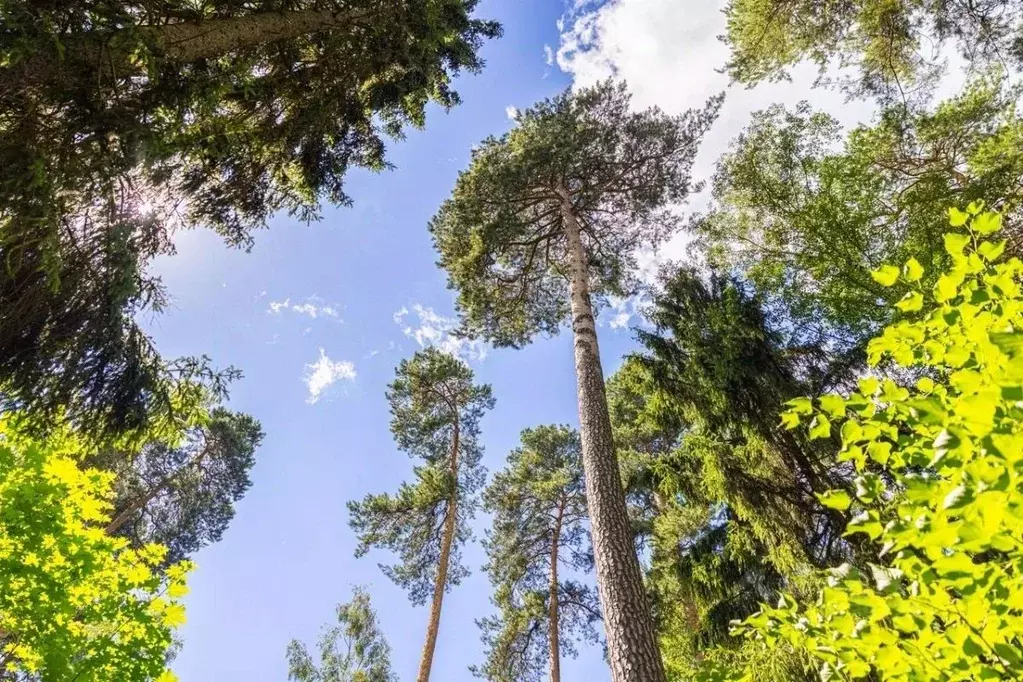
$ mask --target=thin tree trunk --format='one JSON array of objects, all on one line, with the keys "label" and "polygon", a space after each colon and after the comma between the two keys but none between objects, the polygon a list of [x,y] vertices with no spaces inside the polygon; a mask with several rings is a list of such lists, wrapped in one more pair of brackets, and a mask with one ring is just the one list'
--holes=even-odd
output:
[{"label": "thin tree trunk", "polygon": [[563,230],[566,237],[570,264],[571,309],[583,463],[599,596],[602,605],[613,682],[665,682],[665,674],[632,534],[613,440],[589,287],[589,262],[570,194],[562,187],[560,193]]},{"label": "thin tree trunk", "polygon": [[417,682],[428,682],[430,675],[438,636],[442,604],[446,587],[449,561],[456,529],[458,464],[459,436],[458,418],[456,414],[450,460],[450,469],[453,480],[452,492],[447,505],[445,524],[440,556],[431,607],[431,614],[417,678]]},{"label": "thin tree trunk", "polygon": [[153,487],[147,492],[137,497],[112,520],[105,529],[106,535],[111,535],[117,532],[130,520],[131,516],[155,498],[159,493],[170,485],[187,470],[200,464],[210,451],[208,442],[199,453],[172,474]]},{"label": "thin tree trunk", "polygon": [[558,563],[559,547],[565,504],[565,500],[562,496],[552,537],[550,565],[549,600],[549,634],[550,676],[551,682],[560,682],[560,637],[559,600],[560,588],[558,576]]},{"label": "thin tree trunk", "polygon": [[[42,85],[64,79],[88,79],[89,84],[107,83],[115,79],[142,72],[144,67],[132,61],[130,53],[123,46],[126,41],[119,39],[129,31],[144,36],[158,58],[169,62],[188,63],[299,36],[351,26],[374,12],[369,10],[342,12],[308,10],[302,11],[266,12],[231,18],[181,22],[155,26],[139,26],[95,35],[88,33],[72,34],[63,38],[63,59],[46,54],[33,55],[0,72],[0,88],[6,90],[16,86]],[[128,46],[134,48],[135,41],[130,39]]]}]

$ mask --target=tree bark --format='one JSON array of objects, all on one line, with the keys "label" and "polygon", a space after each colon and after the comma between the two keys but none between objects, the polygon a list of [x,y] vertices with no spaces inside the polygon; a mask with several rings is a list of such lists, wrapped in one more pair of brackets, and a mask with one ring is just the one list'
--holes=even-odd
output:
[{"label": "tree bark", "polygon": [[633,539],[613,440],[589,287],[589,262],[571,196],[566,189],[560,187],[562,225],[567,242],[570,271],[571,310],[583,463],[598,590],[603,610],[609,658],[613,682],[665,682],[665,674]]},{"label": "tree bark", "polygon": [[560,635],[559,602],[560,587],[558,576],[558,566],[559,546],[565,505],[565,501],[563,496],[558,512],[552,538],[550,565],[549,600],[549,638],[550,676],[551,682],[560,682]]},{"label": "tree bark", "polygon": [[137,42],[121,38],[130,31],[141,35],[160,59],[176,63],[188,63],[274,42],[352,25],[371,14],[369,10],[342,12],[307,10],[303,11],[265,12],[238,17],[194,22],[190,21],[154,26],[142,26],[94,35],[89,33],[71,34],[63,39],[64,52],[62,60],[48,54],[36,54],[0,71],[0,89],[8,90],[16,86],[28,86],[49,84],[68,79],[100,84],[143,72],[143,65],[132,61],[130,52],[124,45],[133,48]]},{"label": "tree bark", "polygon": [[456,529],[459,432],[458,418],[456,413],[450,459],[450,469],[453,482],[451,495],[448,501],[442,542],[428,628],[416,682],[428,682],[430,675],[438,636],[442,604],[446,587],[449,561]]}]

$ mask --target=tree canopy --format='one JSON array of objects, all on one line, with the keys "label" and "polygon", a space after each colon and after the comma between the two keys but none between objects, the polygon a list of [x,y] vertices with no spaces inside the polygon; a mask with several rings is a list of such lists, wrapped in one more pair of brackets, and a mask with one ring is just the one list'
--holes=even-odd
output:
[{"label": "tree canopy", "polygon": [[264,437],[259,422],[248,415],[216,407],[205,423],[188,430],[176,443],[152,441],[144,445],[137,454],[127,456],[119,452],[109,452],[95,458],[94,465],[109,469],[116,474],[114,513],[107,532],[128,538],[134,548],[155,542],[168,547],[167,561],[174,562],[192,555],[205,546],[219,541],[234,515],[234,505],[250,487],[249,473],[255,461],[255,452]]},{"label": "tree canopy", "polygon": [[182,562],[166,567],[166,547],[152,543],[132,549],[126,539],[108,535],[103,528],[110,521],[113,475],[79,466],[78,458],[88,450],[81,442],[68,434],[40,442],[24,431],[17,413],[6,413],[0,420],[0,665],[3,679],[78,680],[85,682],[102,682],[114,679],[165,682],[176,679],[166,668],[174,629],[184,622],[184,608],[179,602],[187,591],[184,581],[191,564]]},{"label": "tree canopy", "polygon": [[451,106],[459,101],[449,82],[458,72],[479,70],[482,41],[499,33],[497,24],[472,17],[477,0],[309,0],[166,2],[32,2],[17,0],[0,7],[0,257],[0,393],[6,403],[54,412],[69,409],[87,414],[89,423],[108,418],[114,430],[131,427],[154,407],[166,407],[164,381],[168,369],[134,320],[141,309],[161,310],[163,289],[145,270],[155,256],[173,252],[174,229],[199,225],[215,228],[230,244],[249,245],[252,231],[280,211],[313,219],[320,199],[345,204],[344,177],[349,168],[384,169],[384,138],[401,136],[403,128],[423,125],[428,102]]},{"label": "tree canopy", "polygon": [[634,287],[635,255],[642,246],[656,246],[680,227],[680,218],[669,209],[686,198],[692,186],[690,171],[701,137],[715,119],[722,98],[713,98],[705,108],[670,117],[655,108],[640,112],[630,110],[631,96],[624,85],[606,81],[594,87],[562,94],[519,113],[514,129],[499,138],[489,137],[475,148],[469,168],[461,173],[453,193],[429,225],[451,288],[458,291],[458,306],[465,330],[504,346],[520,347],[538,333],[556,334],[569,315],[569,258],[561,208],[567,194],[577,215],[588,252],[591,294],[599,301],[606,295],[625,295]]},{"label": "tree canopy", "polygon": [[[839,430],[842,443],[841,458],[856,465],[855,491],[833,490],[820,496],[823,503],[850,516],[848,534],[865,536],[885,547],[875,562],[861,570],[846,564],[826,574],[826,586],[815,601],[803,602],[788,595],[748,620],[741,630],[765,648],[784,644],[806,651],[819,673],[850,679],[883,679],[898,682],[942,680],[1012,679],[1020,669],[1023,634],[1019,574],[1023,504],[1020,493],[1020,384],[1023,378],[1021,277],[1023,265],[1016,256],[1003,261],[1004,241],[997,241],[1001,218],[977,205],[949,212],[954,229],[944,239],[952,264],[933,287],[923,287],[919,267],[911,263],[878,269],[876,278],[904,290],[913,304],[909,317],[889,326],[869,344],[871,365],[886,359],[902,367],[933,370],[907,382],[870,375],[860,378],[858,391],[790,401],[786,421],[791,429],[809,426],[810,438],[828,438]],[[708,675],[708,679],[749,679],[749,672],[742,669]]]},{"label": "tree canopy", "polygon": [[318,664],[303,642],[292,640],[287,647],[288,679],[295,682],[396,682],[397,677],[391,670],[390,656],[391,650],[381,630],[368,593],[364,588],[354,588],[352,600],[336,606],[336,625],[325,626],[317,642]]},{"label": "tree canopy", "polygon": [[988,0],[961,2],[934,0],[845,2],[841,0],[730,0],[726,8],[727,22],[726,40],[733,51],[727,69],[732,79],[749,86],[765,80],[786,79],[789,68],[806,59],[819,67],[821,78],[827,80],[830,67],[851,67],[856,75],[842,82],[853,94],[867,94],[903,100],[930,91],[942,73],[944,64],[943,48],[950,43],[972,67],[980,69],[989,64],[1019,68],[1023,63],[1023,4],[1016,0]]},{"label": "tree canopy", "polygon": [[1020,180],[1023,176],[1016,141],[1023,131],[1015,104],[1018,90],[995,79],[980,79],[932,110],[909,113],[898,107],[883,109],[876,124],[856,127],[843,141],[838,122],[805,103],[790,111],[778,105],[759,113],[717,164],[711,207],[692,224],[713,266],[743,275],[764,295],[787,307],[795,332],[844,349],[862,345],[897,313],[892,294],[869,276],[869,272],[885,262],[917,258],[930,279],[948,259],[941,246],[941,225],[947,205],[972,201],[985,196],[998,196],[997,205],[1005,211],[1010,250],[1019,249]]},{"label": "tree canopy", "polygon": [[569,427],[548,425],[522,431],[521,445],[509,454],[506,468],[496,474],[484,494],[484,509],[494,516],[484,544],[489,559],[486,568],[494,589],[493,602],[499,614],[480,620],[487,660],[475,673],[494,682],[526,682],[543,680],[548,668],[553,682],[560,680],[560,655],[575,655],[574,640],[596,641],[600,612],[595,590],[576,579],[592,569],[593,560],[586,520],[587,516],[579,434]]}]

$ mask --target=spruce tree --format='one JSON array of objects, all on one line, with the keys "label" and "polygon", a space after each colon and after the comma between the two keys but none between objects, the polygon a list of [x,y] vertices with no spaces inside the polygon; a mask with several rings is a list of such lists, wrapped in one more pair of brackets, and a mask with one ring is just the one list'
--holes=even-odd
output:
[{"label": "spruce tree", "polygon": [[715,97],[702,109],[671,117],[656,109],[633,112],[625,86],[609,82],[546,100],[521,113],[513,130],[499,138],[488,138],[474,151],[469,169],[461,173],[452,197],[445,202],[429,226],[452,288],[456,289],[465,333],[486,338],[499,346],[522,346],[540,333],[555,334],[567,320],[573,332],[583,459],[597,577],[614,682],[663,682],[664,675],[633,540],[609,420],[595,324],[595,308],[605,296],[631,292],[637,250],[660,243],[680,225],[680,217],[671,210],[691,191],[690,171],[701,137],[715,119],[721,100]]},{"label": "spruce tree", "polygon": [[575,655],[574,639],[597,640],[594,624],[600,620],[599,605],[591,587],[563,576],[561,570],[590,572],[593,560],[588,528],[579,434],[569,427],[549,425],[522,431],[521,446],[509,454],[507,467],[496,475],[484,494],[484,508],[494,516],[485,544],[489,560],[486,568],[495,591],[493,599],[499,615],[480,620],[488,659],[476,674],[494,682],[526,682],[542,680],[546,662],[551,682],[561,682],[560,663],[563,655]]},{"label": "spruce tree", "polygon": [[159,311],[165,299],[160,283],[145,272],[152,258],[173,252],[173,231],[194,226],[212,227],[232,245],[246,246],[271,215],[284,212],[304,220],[315,219],[320,200],[348,204],[344,181],[349,168],[386,169],[385,140],[424,123],[430,101],[449,107],[459,102],[449,83],[458,72],[479,70],[482,41],[499,33],[497,24],[472,17],[478,0],[217,0],[156,2],[149,0],[35,2],[14,0],[0,6],[0,262],[0,405],[49,413],[70,410],[119,432],[165,405],[167,369],[134,318],[143,309]]},{"label": "spruce tree", "polygon": [[480,419],[494,404],[489,385],[475,385],[472,371],[463,361],[430,347],[401,362],[387,394],[392,416],[391,429],[398,447],[418,461],[412,483],[403,483],[396,494],[367,495],[362,501],[349,503],[350,524],[359,536],[358,557],[375,548],[389,549],[401,558],[397,564],[382,567],[383,573],[408,592],[413,604],[420,605],[430,601],[430,614],[417,682],[428,682],[438,635],[444,594],[469,573],[460,561],[460,549],[472,535],[468,523],[479,505],[478,495],[486,474],[480,463],[482,448],[478,441]]}]

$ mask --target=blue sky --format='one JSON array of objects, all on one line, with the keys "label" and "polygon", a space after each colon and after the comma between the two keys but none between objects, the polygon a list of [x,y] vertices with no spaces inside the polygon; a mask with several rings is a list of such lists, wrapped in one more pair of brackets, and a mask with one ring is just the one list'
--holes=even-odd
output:
[{"label": "blue sky", "polygon": [[[414,679],[428,611],[411,607],[403,593],[380,574],[376,561],[390,558],[378,553],[357,561],[344,503],[370,492],[391,491],[411,473],[411,461],[391,443],[384,391],[396,364],[431,339],[444,343],[443,318],[453,314],[453,297],[436,262],[425,225],[450,190],[474,143],[511,126],[506,108],[523,108],[574,83],[585,83],[613,72],[629,79],[641,106],[657,104],[674,111],[700,103],[724,85],[717,68],[724,55],[714,37],[723,27],[715,4],[704,0],[617,0],[608,3],[574,0],[571,11],[562,0],[488,0],[478,13],[502,21],[506,36],[485,46],[486,71],[456,84],[465,104],[448,113],[431,110],[426,129],[391,147],[392,173],[352,173],[347,190],[356,203],[352,209],[325,208],[323,221],[306,226],[285,216],[276,218],[249,253],[229,250],[211,233],[199,230],[179,236],[178,254],[156,265],[175,302],[168,312],[146,322],[165,356],[209,354],[219,366],[234,365],[246,374],[233,388],[230,406],[260,418],[267,435],[253,473],[253,483],[223,541],[199,553],[192,578],[183,648],[173,667],[184,682],[274,682],[286,680],[285,646],[293,636],[311,643],[354,584],[368,586],[393,650],[393,665],[401,680]],[[523,428],[544,423],[577,423],[570,338],[564,334],[517,351],[462,347],[481,381],[492,384],[498,407],[483,422],[486,466],[497,471]],[[447,596],[432,679],[449,682],[472,679],[466,667],[482,659],[475,620],[489,612],[489,584],[479,570],[483,555],[476,545],[464,553],[473,575]],[[732,93],[698,167],[702,173],[754,110],[778,99],[792,101],[810,93],[804,81],[760,91]],[[610,326],[611,312],[600,331],[605,370],[610,374],[633,345],[628,328]],[[586,650],[578,660],[563,663],[564,680],[609,680],[598,650]],[[669,244],[668,256],[683,256],[684,238]],[[854,107],[843,112],[851,121],[864,113]],[[814,94],[827,109],[834,96]]]}]

